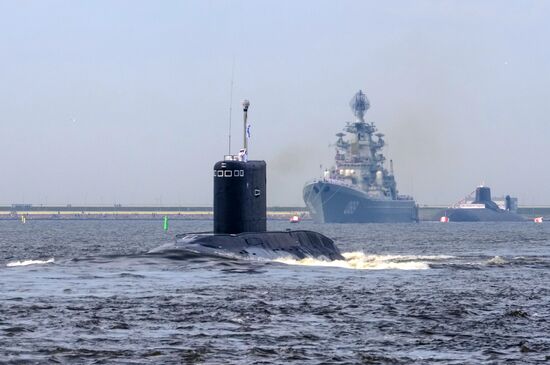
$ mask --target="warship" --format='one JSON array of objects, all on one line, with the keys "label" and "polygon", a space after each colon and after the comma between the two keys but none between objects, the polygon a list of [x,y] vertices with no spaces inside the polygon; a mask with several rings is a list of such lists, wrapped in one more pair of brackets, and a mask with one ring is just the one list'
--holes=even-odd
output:
[{"label": "warship", "polygon": [[389,172],[384,166],[385,158],[381,151],[385,144],[384,135],[378,132],[373,122],[365,122],[365,114],[370,104],[365,94],[359,89],[350,102],[350,106],[356,119],[353,123],[348,122],[343,130],[347,133],[337,133],[335,163],[334,167],[324,170],[322,177],[306,183],[303,190],[303,198],[312,218],[319,223],[358,223],[377,222],[381,223],[398,222],[418,222],[418,207],[412,197],[404,195],[399,195],[393,171],[393,161],[390,160],[390,167]]},{"label": "warship", "polygon": [[176,235],[175,240],[153,249],[148,253],[170,257],[203,256],[236,259],[270,260],[280,258],[288,258],[303,259],[307,257],[328,260],[343,260],[344,258],[337,247],[331,239],[319,233],[305,230],[266,231],[266,161],[248,159],[248,136],[247,114],[250,103],[246,99],[243,103],[244,121],[244,148],[236,155],[226,155],[223,160],[215,163],[213,172],[214,186],[214,199],[213,203],[214,221],[213,232],[188,233]]},{"label": "warship", "polygon": [[472,199],[474,193],[469,194],[467,197],[455,204],[445,211],[445,215],[439,220],[442,222],[490,222],[513,221],[525,221],[523,217],[516,213],[517,209],[517,199],[513,198],[508,195],[504,198],[504,204],[501,206],[491,199],[491,191],[489,187],[481,185],[476,188],[475,193],[475,198]]}]

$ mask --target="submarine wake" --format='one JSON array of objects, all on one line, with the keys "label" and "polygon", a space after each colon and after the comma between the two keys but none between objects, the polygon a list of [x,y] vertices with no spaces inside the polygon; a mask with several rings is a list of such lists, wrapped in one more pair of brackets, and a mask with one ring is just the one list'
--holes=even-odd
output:
[{"label": "submarine wake", "polygon": [[445,260],[454,257],[452,256],[439,255],[431,256],[403,255],[375,255],[367,254],[361,251],[341,253],[345,260],[334,260],[330,261],[312,258],[308,257],[303,259],[283,258],[276,259],[273,261],[291,265],[316,266],[343,268],[358,270],[425,270],[430,269],[429,262]]}]

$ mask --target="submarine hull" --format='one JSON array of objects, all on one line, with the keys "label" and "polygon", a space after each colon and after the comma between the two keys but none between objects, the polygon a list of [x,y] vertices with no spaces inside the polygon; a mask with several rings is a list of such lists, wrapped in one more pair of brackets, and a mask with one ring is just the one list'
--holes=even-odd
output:
[{"label": "submarine hull", "polygon": [[384,199],[378,199],[369,197],[365,192],[346,186],[324,181],[316,181],[305,186],[303,192],[303,198],[313,219],[318,223],[391,223],[418,222],[418,209],[414,200]]},{"label": "submarine hull", "polygon": [[451,208],[446,211],[446,215],[451,222],[515,222],[526,221],[523,217],[510,210],[511,206],[510,202],[511,198],[507,196],[507,204],[508,210],[502,209],[493,201],[492,201],[490,188],[482,185],[477,187],[475,193],[475,200],[471,203],[466,203],[456,208]]},{"label": "submarine hull", "polygon": [[207,256],[236,259],[271,260],[279,258],[288,258],[303,259],[307,257],[330,260],[343,260],[343,257],[334,243],[331,239],[319,233],[311,231],[298,230],[294,231],[248,232],[236,234],[192,233],[177,236],[175,242],[169,243],[149,251],[150,254],[171,255],[188,255]]},{"label": "submarine hull", "polygon": [[243,138],[244,148],[240,150],[238,155],[225,155],[223,160],[215,163],[213,171],[213,200],[214,222],[213,233],[193,233],[176,236],[175,241],[152,250],[148,253],[175,257],[197,256],[211,256],[236,259],[253,259],[268,260],[291,257],[296,259],[313,258],[331,260],[344,260],[333,241],[320,233],[309,231],[266,231],[266,206],[267,178],[265,160],[248,160],[248,132],[247,115],[250,104],[249,100],[243,100],[244,131]]},{"label": "submarine hull", "polygon": [[462,209],[450,209],[446,211],[446,216],[448,217],[450,222],[518,222],[525,221],[525,218],[515,213],[503,210],[495,210],[487,208],[475,209]]}]

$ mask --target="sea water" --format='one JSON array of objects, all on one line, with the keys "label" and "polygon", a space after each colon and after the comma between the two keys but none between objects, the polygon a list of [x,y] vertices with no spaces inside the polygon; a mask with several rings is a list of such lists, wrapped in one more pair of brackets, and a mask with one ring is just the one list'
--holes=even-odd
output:
[{"label": "sea water", "polygon": [[251,364],[262,363],[301,364],[385,364],[544,363],[550,361],[550,224],[519,223],[317,224],[306,222],[294,225],[279,220],[267,223],[271,230],[308,229],[319,231],[334,239],[346,259],[332,262],[313,260],[242,261],[196,257],[166,258],[148,256],[146,251],[172,239],[176,233],[211,230],[212,221],[171,221],[168,233],[163,231],[162,221],[139,221],[133,220],[27,221],[25,225],[18,221],[0,221],[0,363],[64,363],[68,364],[127,363]]}]

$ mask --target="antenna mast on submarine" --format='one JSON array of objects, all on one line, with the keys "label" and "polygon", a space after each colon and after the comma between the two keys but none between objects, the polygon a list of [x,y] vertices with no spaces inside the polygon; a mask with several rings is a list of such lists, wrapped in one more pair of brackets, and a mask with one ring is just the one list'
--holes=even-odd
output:
[{"label": "antenna mast on submarine", "polygon": [[235,61],[233,60],[231,77],[230,90],[230,96],[229,117],[229,123],[228,144],[228,155],[231,155],[231,136],[232,116],[232,102],[233,96],[234,76],[234,71]]},{"label": "antenna mast on submarine", "polygon": [[250,104],[249,100],[245,99],[242,103],[243,109],[243,144],[244,152],[247,156],[248,155],[248,151],[247,130],[247,112]]}]

